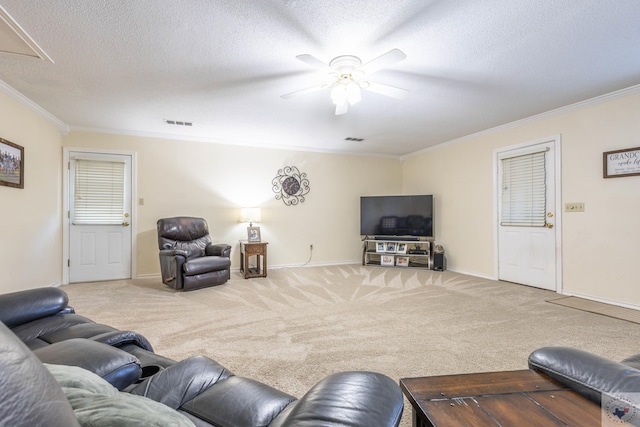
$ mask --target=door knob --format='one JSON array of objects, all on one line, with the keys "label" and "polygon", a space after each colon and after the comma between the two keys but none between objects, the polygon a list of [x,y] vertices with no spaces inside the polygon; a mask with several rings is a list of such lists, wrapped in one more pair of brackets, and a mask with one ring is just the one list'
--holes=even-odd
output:
[{"label": "door knob", "polygon": [[130,225],[129,222],[123,222],[122,225],[126,227]]},{"label": "door knob", "polygon": [[546,226],[545,227],[550,229],[553,228],[554,225],[549,223],[548,223],[544,225]]}]

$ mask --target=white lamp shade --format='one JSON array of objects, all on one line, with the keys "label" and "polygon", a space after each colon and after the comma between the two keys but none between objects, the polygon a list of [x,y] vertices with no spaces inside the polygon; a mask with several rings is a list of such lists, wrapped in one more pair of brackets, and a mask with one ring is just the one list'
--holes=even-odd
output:
[{"label": "white lamp shade", "polygon": [[355,105],[357,103],[361,100],[361,93],[360,86],[356,83],[352,81],[345,82],[341,82],[332,89],[331,94],[332,103],[338,106],[346,104],[347,102],[351,105]]},{"label": "white lamp shade", "polygon": [[261,222],[261,212],[260,208],[241,208],[240,213],[240,222],[247,222],[251,223],[256,222]]},{"label": "white lamp shade", "polygon": [[346,103],[347,101],[347,95],[346,86],[342,84],[339,84],[333,88],[331,92],[331,97],[333,104],[338,105],[342,105]]},{"label": "white lamp shade", "polygon": [[350,105],[354,105],[357,103],[361,101],[361,93],[360,86],[354,82],[350,82],[347,86],[346,90],[347,94],[347,99]]}]

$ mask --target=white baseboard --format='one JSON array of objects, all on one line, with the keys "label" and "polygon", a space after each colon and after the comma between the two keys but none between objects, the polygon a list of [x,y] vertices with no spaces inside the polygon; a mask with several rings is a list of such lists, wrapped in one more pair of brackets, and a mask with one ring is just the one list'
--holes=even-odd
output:
[{"label": "white baseboard", "polygon": [[140,274],[135,276],[134,279],[161,279],[161,274],[159,273],[155,273],[153,274]]},{"label": "white baseboard", "polygon": [[[347,265],[351,265],[356,264],[361,265],[361,261],[347,261],[345,262],[325,263],[303,264],[288,264],[272,265],[268,266],[268,270],[291,268],[318,267],[326,266]],[[134,279],[161,279],[161,273],[155,273],[153,274],[141,274],[137,275]],[[240,267],[230,269],[232,273],[240,273]]]},{"label": "white baseboard", "polygon": [[268,269],[274,269],[295,268],[318,267],[328,266],[351,265],[356,264],[361,265],[361,261],[339,261],[341,262],[326,263],[322,263],[292,264],[283,264],[279,265],[269,266]]},{"label": "white baseboard", "polygon": [[454,272],[456,273],[470,276],[484,279],[489,280],[493,280],[495,281],[500,280],[497,277],[484,275],[474,272],[471,272],[462,270],[454,269],[447,268],[448,271]]}]

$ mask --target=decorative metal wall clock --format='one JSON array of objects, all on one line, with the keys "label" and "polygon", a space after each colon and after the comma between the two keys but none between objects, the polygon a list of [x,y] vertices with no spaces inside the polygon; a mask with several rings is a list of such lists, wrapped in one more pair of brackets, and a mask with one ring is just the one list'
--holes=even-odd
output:
[{"label": "decorative metal wall clock", "polygon": [[310,191],[309,182],[306,173],[301,173],[295,166],[287,166],[282,169],[278,170],[278,175],[272,180],[273,190],[276,194],[275,198],[278,200],[281,199],[286,206],[296,205],[305,201],[305,196]]}]

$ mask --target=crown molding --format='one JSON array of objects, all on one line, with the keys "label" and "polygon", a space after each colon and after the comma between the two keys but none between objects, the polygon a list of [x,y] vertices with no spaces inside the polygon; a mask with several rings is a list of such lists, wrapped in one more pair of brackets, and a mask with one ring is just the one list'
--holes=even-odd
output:
[{"label": "crown molding", "polygon": [[8,50],[0,52],[2,56],[14,57],[22,59],[39,60],[43,60],[54,64],[53,59],[49,56],[6,10],[0,4],[0,26],[5,34],[13,33],[16,38],[12,41],[10,37],[7,46]]},{"label": "crown molding", "polygon": [[475,133],[458,138],[407,154],[401,157],[401,161],[427,152],[436,150],[460,143],[482,136],[492,134],[533,122],[563,114],[590,106],[600,104],[605,102],[635,94],[640,93],[640,85],[637,85],[609,93],[592,98],[562,107],[512,122]]},{"label": "crown molding", "polygon": [[0,79],[0,91],[1,91],[18,102],[50,122],[58,128],[62,135],[66,135],[69,131],[69,126],[65,123],[16,90],[5,82]]},{"label": "crown molding", "polygon": [[271,144],[262,142],[258,143],[249,141],[230,140],[217,138],[191,136],[139,131],[84,127],[71,126],[68,131],[129,136],[162,139],[180,141],[197,142],[256,148],[303,152],[310,152],[328,154],[371,157],[390,158],[400,160],[400,156],[378,153],[368,153],[354,152],[316,148]]}]

